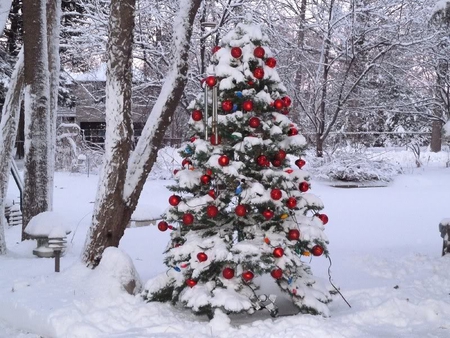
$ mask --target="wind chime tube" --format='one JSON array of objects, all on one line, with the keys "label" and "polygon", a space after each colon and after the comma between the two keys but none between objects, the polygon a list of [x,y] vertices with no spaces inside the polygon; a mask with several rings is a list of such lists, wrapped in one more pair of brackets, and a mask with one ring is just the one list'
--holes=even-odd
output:
[{"label": "wind chime tube", "polygon": [[212,92],[212,132],[214,136],[215,145],[219,143],[218,139],[219,135],[218,134],[218,99],[217,86],[214,86]]},{"label": "wind chime tube", "polygon": [[204,99],[204,115],[205,133],[205,140],[209,139],[208,138],[208,86],[205,82]]}]

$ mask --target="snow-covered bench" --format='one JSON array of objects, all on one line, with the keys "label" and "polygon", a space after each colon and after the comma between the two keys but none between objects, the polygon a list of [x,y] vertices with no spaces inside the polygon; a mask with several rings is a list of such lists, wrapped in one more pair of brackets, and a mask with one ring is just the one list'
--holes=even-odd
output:
[{"label": "snow-covered bench", "polygon": [[34,216],[29,222],[24,232],[29,235],[31,239],[36,239],[37,243],[37,247],[33,250],[33,254],[39,257],[51,258],[55,256],[54,248],[49,243],[49,239],[60,241],[64,241],[66,237],[71,231],[68,226],[66,221],[58,213],[51,211],[46,211]]},{"label": "snow-covered bench", "polygon": [[443,243],[442,254],[443,256],[450,253],[450,218],[445,218],[440,221],[439,228],[439,230],[443,239]]}]

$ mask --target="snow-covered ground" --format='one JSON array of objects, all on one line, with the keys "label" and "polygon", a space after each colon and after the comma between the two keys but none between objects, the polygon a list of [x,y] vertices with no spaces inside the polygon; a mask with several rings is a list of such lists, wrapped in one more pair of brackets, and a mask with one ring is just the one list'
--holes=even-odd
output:
[{"label": "snow-covered ground", "polygon": [[[20,242],[20,228],[6,229],[8,255],[0,257],[0,338],[77,337],[81,338],[120,337],[250,337],[328,337],[333,338],[396,337],[450,337],[450,257],[441,257],[442,240],[437,227],[441,219],[450,217],[450,168],[444,167],[449,155],[444,152],[437,154],[422,153],[424,166],[416,169],[409,152],[396,152],[388,156],[402,165],[405,172],[386,187],[351,189],[334,188],[322,182],[312,181],[312,191],[320,197],[325,205],[324,211],[330,218],[326,231],[330,241],[332,282],[338,287],[351,307],[338,295],[330,305],[331,318],[307,315],[281,316],[273,319],[264,311],[251,316],[241,315],[229,318],[218,316],[211,321],[165,304],[143,302],[139,296],[130,296],[120,288],[114,270],[101,267],[93,271],[84,267],[79,260],[90,220],[96,189],[97,175],[57,173],[55,179],[55,210],[64,216],[73,232],[68,236],[69,247],[61,263],[61,273],[54,273],[54,260],[33,257],[34,241]],[[161,233],[155,226],[128,228],[119,247],[131,257],[143,282],[165,270],[162,253],[168,240],[168,232]],[[170,192],[164,189],[169,180],[148,180],[136,213],[138,218],[152,218],[164,211]],[[315,274],[322,277],[328,284],[328,270],[330,263],[325,257],[315,257],[311,263]],[[268,292],[277,292],[270,277],[262,288]],[[288,314],[291,310],[280,300],[280,314]],[[12,184],[8,197],[16,199],[17,193]]]}]

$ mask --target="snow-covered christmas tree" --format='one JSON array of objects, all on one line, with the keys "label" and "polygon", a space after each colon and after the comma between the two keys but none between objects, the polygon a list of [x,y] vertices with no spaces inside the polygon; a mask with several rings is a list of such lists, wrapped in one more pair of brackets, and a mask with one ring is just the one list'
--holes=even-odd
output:
[{"label": "snow-covered christmas tree", "polygon": [[161,231],[172,230],[171,240],[166,253],[167,272],[149,281],[145,288],[144,297],[150,301],[169,301],[183,305],[198,314],[212,315],[217,307],[227,313],[252,312],[265,307],[275,316],[277,311],[273,298],[259,293],[258,282],[267,274],[288,295],[301,312],[328,315],[329,291],[315,280],[308,263],[312,256],[327,255],[327,239],[323,231],[329,217],[319,211],[323,208],[322,200],[310,193],[309,174],[302,169],[305,163],[301,156],[307,143],[289,117],[291,102],[276,70],[276,61],[268,46],[268,39],[258,26],[239,24],[214,48],[208,75],[203,82],[204,91],[189,105],[192,113],[189,123],[193,136],[182,148],[182,168],[175,175],[176,185],[169,187],[175,193],[168,199],[171,206],[158,226]]}]

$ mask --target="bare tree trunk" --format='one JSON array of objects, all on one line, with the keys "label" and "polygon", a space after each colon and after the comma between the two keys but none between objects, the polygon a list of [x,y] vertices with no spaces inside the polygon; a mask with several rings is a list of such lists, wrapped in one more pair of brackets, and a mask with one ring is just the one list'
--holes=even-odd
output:
[{"label": "bare tree trunk", "polygon": [[441,150],[442,138],[441,140],[442,132],[442,122],[439,120],[433,120],[432,123],[432,128],[431,141],[430,148],[432,152],[440,152]]},{"label": "bare tree trunk", "polygon": [[[187,80],[189,43],[191,36],[193,23],[200,4],[202,0],[191,0],[182,4],[174,29],[176,33],[175,45],[176,51],[172,69],[168,75],[157,101],[154,106],[140,137],[135,149],[130,158],[124,158],[118,162],[105,163],[104,170],[119,163],[124,164],[115,175],[115,180],[110,178],[106,183],[112,190],[107,197],[97,196],[97,205],[103,205],[102,212],[98,206],[93,218],[90,232],[87,238],[83,256],[83,260],[90,266],[95,267],[99,262],[104,249],[108,246],[118,246],[120,240],[135,208],[147,177],[155,161],[164,136],[173,114],[183,93]],[[122,169],[126,170],[126,163],[130,163],[124,180]],[[104,217],[101,212],[108,213]]]},{"label": "bare tree trunk", "polygon": [[90,232],[87,239],[83,259],[89,265],[94,267],[99,264],[103,252],[106,247],[113,246],[117,247],[126,227],[122,220],[124,214],[131,216],[123,202],[123,192],[128,161],[131,149],[132,138],[131,101],[132,69],[132,36],[134,25],[134,14],[135,0],[112,0],[109,25],[109,36],[107,50],[108,61],[107,66],[106,95],[106,126],[105,155]]},{"label": "bare tree trunk", "polygon": [[15,69],[12,75],[9,88],[5,98],[5,101],[2,112],[2,117],[0,123],[1,138],[0,143],[0,176],[1,178],[0,183],[0,254],[6,254],[6,245],[4,235],[4,210],[9,178],[9,174],[11,167],[11,157],[16,137],[22,99],[22,93],[24,76],[23,69],[24,64],[23,55],[23,48],[19,54],[19,58],[16,64]]},{"label": "bare tree trunk", "polygon": [[324,39],[323,46],[322,67],[323,71],[322,76],[322,87],[320,100],[320,105],[318,113],[316,119],[316,157],[323,157],[323,145],[324,139],[323,135],[325,130],[326,106],[326,103],[328,99],[327,95],[328,85],[328,79],[330,67],[329,63],[330,45],[331,41],[332,27],[331,27],[334,8],[334,0],[330,4],[328,24],[326,35]]},{"label": "bare tree trunk", "polygon": [[49,115],[50,113],[49,136],[50,142],[49,146],[48,173],[49,210],[52,210],[53,202],[54,175],[55,167],[56,139],[56,124],[58,105],[58,95],[60,68],[59,42],[60,38],[61,0],[47,0],[47,34],[48,48],[49,80],[50,87],[49,88],[50,93],[49,100]]},{"label": "bare tree trunk", "polygon": [[[49,79],[46,28],[46,15],[45,10],[46,0],[23,0],[24,31],[24,71],[25,93],[25,161],[23,207],[23,230],[31,218],[49,208],[48,176],[49,134]],[[22,232],[22,240],[27,236]]]}]

